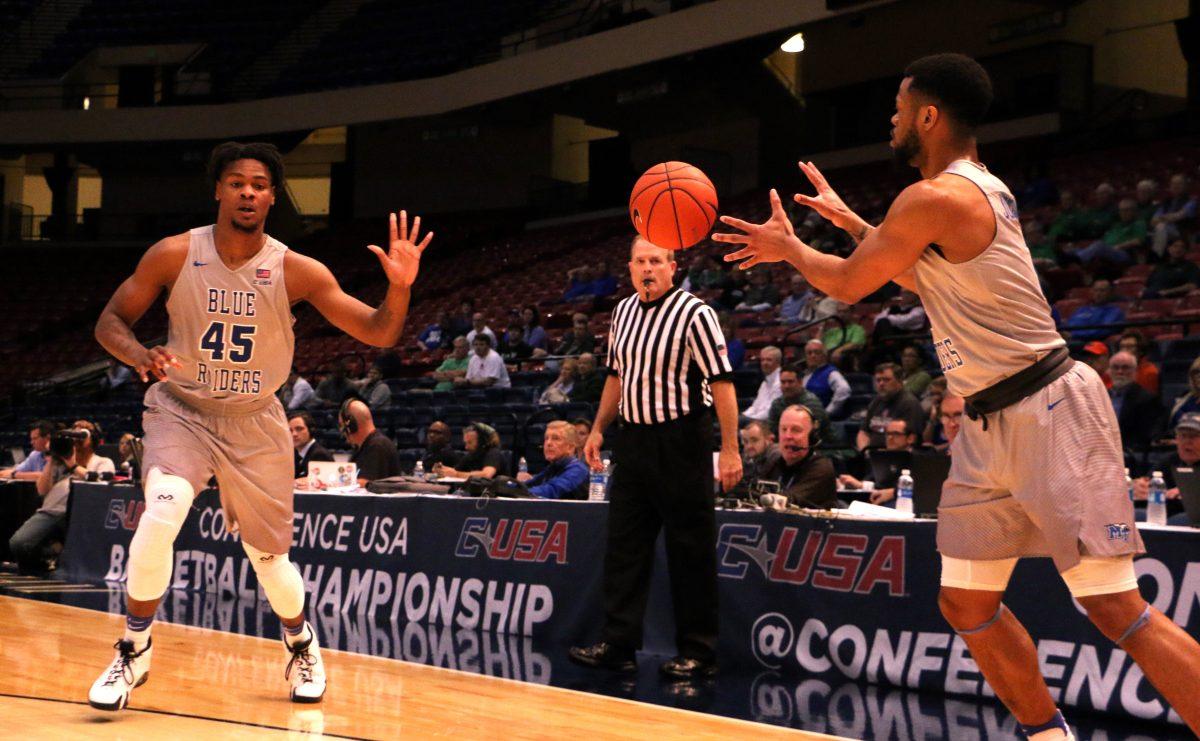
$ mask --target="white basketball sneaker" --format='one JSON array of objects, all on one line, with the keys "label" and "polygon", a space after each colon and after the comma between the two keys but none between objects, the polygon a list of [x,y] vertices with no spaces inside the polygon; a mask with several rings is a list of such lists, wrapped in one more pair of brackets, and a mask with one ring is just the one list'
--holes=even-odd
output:
[{"label": "white basketball sneaker", "polygon": [[144,649],[139,652],[135,650],[133,642],[128,640],[120,640],[114,645],[118,653],[110,665],[91,687],[88,697],[89,703],[92,707],[103,710],[115,711],[120,710],[128,705],[130,695],[133,689],[147,682],[151,659],[151,645],[149,641]]},{"label": "white basketball sneaker", "polygon": [[310,623],[304,624],[310,636],[309,640],[289,646],[285,636],[284,643],[290,657],[285,672],[285,678],[290,680],[290,697],[293,703],[315,703],[321,700],[326,689],[326,676],[315,631]]}]

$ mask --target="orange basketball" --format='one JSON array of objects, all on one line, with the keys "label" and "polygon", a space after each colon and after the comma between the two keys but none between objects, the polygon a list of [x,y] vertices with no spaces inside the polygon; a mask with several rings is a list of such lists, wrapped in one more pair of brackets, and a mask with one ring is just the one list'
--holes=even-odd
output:
[{"label": "orange basketball", "polygon": [[655,245],[672,250],[686,249],[696,244],[707,236],[717,216],[718,201],[715,189],[708,177],[698,168],[683,162],[672,161],[651,166],[636,182],[630,197],[629,207],[631,220],[638,233]]}]

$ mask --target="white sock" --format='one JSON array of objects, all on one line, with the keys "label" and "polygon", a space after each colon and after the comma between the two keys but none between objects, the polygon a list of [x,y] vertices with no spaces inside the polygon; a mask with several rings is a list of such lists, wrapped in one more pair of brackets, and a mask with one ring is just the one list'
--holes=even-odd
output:
[{"label": "white sock", "polygon": [[301,627],[300,632],[295,635],[290,634],[286,626],[284,626],[283,630],[286,644],[291,647],[309,640],[313,637],[310,632],[306,621]]},{"label": "white sock", "polygon": [[150,630],[153,620],[153,616],[146,618],[139,618],[132,616],[127,616],[124,640],[131,641],[137,651],[141,651],[148,645],[150,638]]},{"label": "white sock", "polygon": [[1058,728],[1053,728],[1039,732],[1028,737],[1029,741],[1060,741],[1064,739],[1071,741],[1074,739],[1073,735]]}]

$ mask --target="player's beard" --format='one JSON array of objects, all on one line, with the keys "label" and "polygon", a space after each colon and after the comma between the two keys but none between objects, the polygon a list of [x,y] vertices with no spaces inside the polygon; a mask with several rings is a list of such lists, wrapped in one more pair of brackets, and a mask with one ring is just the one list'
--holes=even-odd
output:
[{"label": "player's beard", "polygon": [[259,229],[260,223],[256,221],[254,224],[245,224],[241,223],[234,217],[230,222],[232,227],[236,230],[248,234],[256,233]]},{"label": "player's beard", "polygon": [[910,129],[892,150],[894,169],[899,172],[906,172],[908,168],[913,167],[913,160],[920,154],[921,144],[915,130]]}]

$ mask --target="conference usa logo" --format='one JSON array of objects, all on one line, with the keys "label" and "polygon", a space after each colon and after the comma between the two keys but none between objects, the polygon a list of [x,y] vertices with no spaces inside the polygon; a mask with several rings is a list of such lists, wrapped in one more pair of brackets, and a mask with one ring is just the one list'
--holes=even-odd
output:
[{"label": "conference usa logo", "polygon": [[503,518],[471,517],[465,520],[454,554],[460,558],[474,558],[481,554],[492,560],[543,563],[550,561],[560,564],[567,564],[569,523],[564,521],[531,520]]},{"label": "conference usa logo", "polygon": [[770,582],[810,586],[819,589],[868,595],[882,586],[890,596],[903,596],[905,592],[905,538],[899,535],[883,536],[874,542],[865,534],[809,531],[805,537],[797,527],[783,527],[774,546],[760,525],[726,523],[719,530],[717,547],[718,575],[724,578],[744,580],[752,563]]},{"label": "conference usa logo", "polygon": [[124,529],[133,532],[136,528],[141,516],[146,504],[142,501],[115,498],[110,500],[105,516],[104,527],[110,530]]}]

